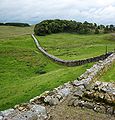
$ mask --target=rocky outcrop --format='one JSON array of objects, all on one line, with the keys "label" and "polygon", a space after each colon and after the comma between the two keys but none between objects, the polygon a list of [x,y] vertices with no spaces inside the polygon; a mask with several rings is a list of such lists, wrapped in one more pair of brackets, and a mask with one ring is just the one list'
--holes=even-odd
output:
[{"label": "rocky outcrop", "polygon": [[76,80],[72,82],[65,83],[64,85],[58,87],[51,91],[46,91],[42,94],[39,96],[34,97],[36,98],[31,99],[29,103],[28,103],[17,105],[14,108],[3,111],[0,112],[0,120],[45,120],[49,118],[50,116],[50,111],[48,114],[48,106],[50,107],[55,106],[63,102],[65,101],[63,100],[68,100],[68,106],[71,106],[84,108],[91,109],[97,112],[103,113],[110,114],[115,116],[115,83],[101,82],[96,80],[102,75],[102,74],[108,70],[115,61],[115,54],[113,53],[106,59],[102,61],[100,61],[94,65],[84,73]]},{"label": "rocky outcrop", "polygon": [[44,106],[40,105],[34,105],[27,103],[28,104],[23,104],[15,106],[14,109],[10,109],[3,111],[1,111],[1,115],[0,118],[1,118],[0,120],[44,120],[48,117],[47,115],[46,108]]},{"label": "rocky outcrop", "polygon": [[111,114],[111,115],[115,115],[115,83],[110,83],[97,81],[89,86],[91,87],[87,89],[86,89],[81,85],[77,87],[75,87],[71,96],[68,103],[69,106],[79,106],[79,107],[91,109],[97,112]]},{"label": "rocky outcrop", "polygon": [[105,59],[114,52],[111,52],[98,56],[86,59],[82,60],[63,60],[56,57],[46,52],[41,46],[38,41],[35,37],[33,33],[32,35],[32,39],[33,38],[37,48],[46,56],[55,62],[66,66],[79,66],[87,63],[96,62],[100,60],[104,60]]}]

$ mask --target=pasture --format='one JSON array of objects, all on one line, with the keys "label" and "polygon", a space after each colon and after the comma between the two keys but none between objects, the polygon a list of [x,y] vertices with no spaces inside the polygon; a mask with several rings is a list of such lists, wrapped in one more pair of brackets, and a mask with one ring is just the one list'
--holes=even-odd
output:
[{"label": "pasture", "polygon": [[[8,26],[8,28],[5,26],[0,26],[0,110],[3,110],[11,107],[22,102],[26,102],[30,99],[38,95],[47,90],[51,90],[56,87],[66,82],[75,80],[78,77],[87,69],[91,67],[94,63],[87,64],[80,66],[72,67],[68,67],[56,64],[50,60],[37,50],[32,38],[31,39],[31,34],[33,31],[33,26],[28,28],[29,27],[24,27],[24,28]],[[58,33],[60,34],[55,34],[44,36],[37,37],[40,42],[40,43],[46,50],[48,52],[58,57],[66,60],[83,59],[105,53],[105,48],[107,44],[108,47],[108,51],[112,51],[115,47],[115,41],[114,41],[110,39],[109,40],[110,34],[91,35],[81,35],[65,33]],[[113,74],[113,72],[109,72],[108,74]],[[113,71],[115,67],[113,66]]]}]

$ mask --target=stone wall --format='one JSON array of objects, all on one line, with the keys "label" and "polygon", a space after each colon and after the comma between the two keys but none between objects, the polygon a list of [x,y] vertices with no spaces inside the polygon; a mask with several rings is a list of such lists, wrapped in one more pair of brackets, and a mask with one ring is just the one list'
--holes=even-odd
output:
[{"label": "stone wall", "polygon": [[106,58],[113,53],[111,52],[107,53],[102,55],[90,58],[82,60],[63,60],[56,57],[46,52],[40,45],[38,41],[32,33],[32,38],[33,38],[37,48],[45,55],[52,60],[57,63],[67,66],[79,66],[87,63],[96,62],[100,60],[104,60]]},{"label": "stone wall", "polygon": [[[68,106],[71,106],[76,107],[76,106],[84,108],[91,109],[97,112],[109,114],[115,116],[115,83],[110,83],[97,81],[98,77],[99,76],[103,74],[103,72],[107,71],[111,66],[111,65],[115,63],[115,54],[113,53],[106,59],[102,61],[100,61],[94,65],[84,73],[76,80],[72,82],[65,83],[64,85],[58,87],[51,91],[46,91],[42,94],[39,96],[37,96],[29,101],[29,103],[25,103],[18,105],[17,105],[13,108],[3,111],[0,112],[0,120],[45,120],[50,118],[50,113],[48,113],[47,109],[46,109],[48,105],[50,107],[55,106],[61,103],[66,99],[68,99]],[[69,96],[69,100],[68,98]]]}]

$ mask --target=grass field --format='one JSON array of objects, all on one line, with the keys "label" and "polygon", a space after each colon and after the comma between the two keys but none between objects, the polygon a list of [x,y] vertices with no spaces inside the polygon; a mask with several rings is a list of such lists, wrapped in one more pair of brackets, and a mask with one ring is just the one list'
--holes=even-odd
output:
[{"label": "grass field", "polygon": [[115,82],[115,64],[113,64],[111,68],[106,72],[104,74],[100,79],[100,81],[111,82]]},{"label": "grass field", "polygon": [[7,38],[14,37],[22,35],[25,35],[33,33],[34,25],[30,26],[32,27],[23,27],[9,26],[0,26],[0,39],[3,38]]},{"label": "grass field", "polygon": [[111,36],[110,34],[106,34],[92,35],[80,35],[74,34],[60,33],[62,34],[57,34],[49,35],[41,37],[37,37],[41,44],[47,51],[48,52],[60,58],[67,60],[75,60],[88,58],[94,56],[100,55],[105,53],[106,51],[106,45],[108,49],[108,51],[113,51],[115,47],[115,40],[109,39]]},{"label": "grass field", "polygon": [[[13,27],[8,27],[8,29],[5,25],[5,27],[0,27],[0,110],[1,110],[14,106],[14,105],[19,103],[28,101],[31,98],[40,94],[44,91],[46,90],[50,90],[68,81],[70,81],[74,80],[83,73],[86,69],[92,67],[93,63],[77,67],[67,67],[56,64],[51,61],[37,50],[34,44],[33,40],[29,34],[32,33],[33,27],[33,26],[28,29],[27,28]],[[61,34],[56,34],[50,35],[43,37],[38,37],[42,46],[50,53],[64,59],[82,59],[88,57],[94,56],[105,52],[105,45],[107,44],[110,51],[115,47],[114,45],[114,41],[108,40],[109,35],[82,35],[68,34],[65,33]]]}]

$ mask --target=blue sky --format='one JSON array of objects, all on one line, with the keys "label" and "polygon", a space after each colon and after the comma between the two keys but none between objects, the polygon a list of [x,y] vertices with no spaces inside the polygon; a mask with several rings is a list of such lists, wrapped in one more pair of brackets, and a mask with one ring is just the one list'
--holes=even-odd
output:
[{"label": "blue sky", "polygon": [[26,22],[32,24],[40,22],[41,20],[48,19],[69,19],[83,22],[84,21],[95,22],[99,24],[114,24],[115,26],[115,0],[0,0],[0,22]]}]

